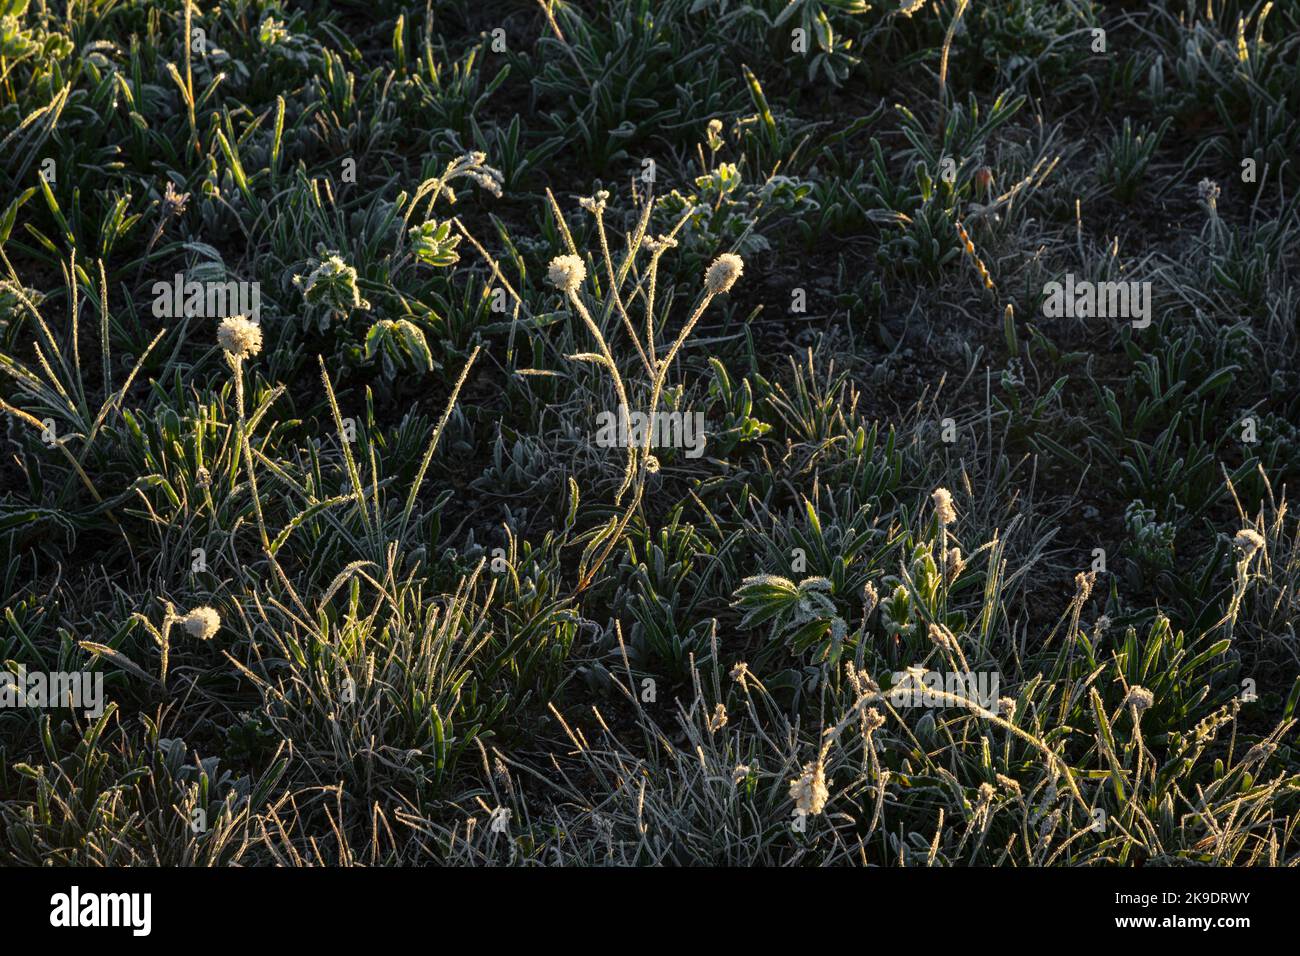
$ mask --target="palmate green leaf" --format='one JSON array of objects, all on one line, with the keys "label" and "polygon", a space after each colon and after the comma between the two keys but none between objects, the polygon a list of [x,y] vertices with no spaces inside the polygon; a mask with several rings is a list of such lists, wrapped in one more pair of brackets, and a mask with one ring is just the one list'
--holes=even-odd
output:
[{"label": "palmate green leaf", "polygon": [[788,579],[775,575],[757,575],[744,580],[733,596],[733,605],[746,610],[740,626],[748,627],[762,624],[788,612],[796,606],[800,599],[800,588]]},{"label": "palmate green leaf", "polygon": [[408,230],[408,238],[412,248],[412,253],[419,262],[439,268],[447,268],[459,262],[459,254],[457,248],[462,238],[459,234],[451,234],[452,224],[450,220],[439,223],[434,220],[430,220]]},{"label": "palmate green leaf", "polygon": [[424,333],[418,326],[406,319],[391,320],[385,319],[374,323],[366,334],[364,355],[367,360],[372,360],[377,354],[381,356],[386,376],[392,380],[400,369],[412,368],[418,371],[433,371],[435,363]]}]

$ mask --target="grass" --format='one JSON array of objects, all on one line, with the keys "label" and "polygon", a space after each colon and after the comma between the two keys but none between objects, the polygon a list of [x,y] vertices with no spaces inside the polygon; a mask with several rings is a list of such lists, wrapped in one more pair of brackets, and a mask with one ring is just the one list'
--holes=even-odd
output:
[{"label": "grass", "polygon": [[[1299,15],[1292,5],[1236,2],[677,0],[297,4],[0,0],[0,554],[3,670],[102,679],[102,714],[62,699],[0,709],[0,863],[12,865],[1291,865],[1300,860],[1300,531],[1287,496],[1300,471]],[[1052,286],[1097,291],[1089,305],[1048,306]],[[622,409],[643,422],[606,441],[598,424]],[[699,415],[703,453],[686,439]]]}]

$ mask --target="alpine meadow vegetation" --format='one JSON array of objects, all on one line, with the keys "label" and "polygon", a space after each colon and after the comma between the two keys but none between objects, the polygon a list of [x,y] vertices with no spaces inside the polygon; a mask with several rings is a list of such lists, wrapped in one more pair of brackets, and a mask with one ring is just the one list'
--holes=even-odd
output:
[{"label": "alpine meadow vegetation", "polygon": [[11,866],[1286,866],[1300,864],[1300,521],[1288,502],[1300,465],[1300,6],[1242,0],[365,0],[0,0],[0,864]]}]

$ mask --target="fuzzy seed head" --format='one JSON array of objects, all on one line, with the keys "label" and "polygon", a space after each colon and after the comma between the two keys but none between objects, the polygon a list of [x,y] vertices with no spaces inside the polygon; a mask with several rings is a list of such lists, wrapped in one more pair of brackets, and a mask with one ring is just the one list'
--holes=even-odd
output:
[{"label": "fuzzy seed head", "polygon": [[945,560],[944,573],[944,583],[951,585],[958,578],[965,568],[967,563],[959,547],[953,547],[948,550]]},{"label": "fuzzy seed head", "polygon": [[181,619],[180,623],[189,635],[199,640],[210,640],[217,632],[221,623],[220,617],[217,611],[209,606],[202,606],[192,610]]},{"label": "fuzzy seed head", "polygon": [[874,583],[869,581],[864,587],[864,610],[863,614],[864,618],[870,615],[879,603],[879,595]]},{"label": "fuzzy seed head", "polygon": [[652,255],[659,255],[668,250],[678,245],[678,241],[670,236],[661,235],[657,237],[652,237],[648,235],[643,240],[642,244],[646,251]]},{"label": "fuzzy seed head", "polygon": [[1002,774],[996,774],[995,779],[1008,791],[1016,795],[1021,794],[1021,788],[1019,782],[1009,777]]},{"label": "fuzzy seed head", "polygon": [[945,631],[935,624],[931,623],[928,627],[928,636],[933,643],[941,648],[954,649],[954,644]]},{"label": "fuzzy seed head", "polygon": [[953,523],[958,519],[951,492],[943,487],[939,487],[932,493],[931,498],[940,524],[946,526]]},{"label": "fuzzy seed head", "polygon": [[605,210],[609,196],[608,191],[600,190],[590,197],[583,197],[579,199],[579,205],[586,211],[593,214],[601,213]]},{"label": "fuzzy seed head", "polygon": [[1154,705],[1154,696],[1151,691],[1135,684],[1130,689],[1123,702],[1124,707],[1134,707],[1139,714]]},{"label": "fuzzy seed head", "polygon": [[168,181],[165,186],[164,194],[161,201],[163,218],[169,218],[183,213],[190,197],[190,193],[178,193],[173,183]]},{"label": "fuzzy seed head", "polygon": [[728,715],[725,706],[721,703],[717,703],[715,710],[708,723],[708,729],[710,733],[715,733],[725,728],[728,722]]},{"label": "fuzzy seed head", "polygon": [[567,294],[574,294],[586,277],[586,268],[581,258],[575,255],[561,255],[552,259],[548,271],[548,281],[559,290]]},{"label": "fuzzy seed head", "polygon": [[1259,533],[1249,528],[1241,528],[1234,537],[1234,545],[1242,552],[1244,561],[1248,562],[1261,550],[1265,547],[1265,540]]},{"label": "fuzzy seed head", "polygon": [[795,803],[796,810],[801,814],[815,816],[821,814],[829,797],[823,763],[819,762],[806,764],[801,776],[791,781],[789,791],[790,797]]},{"label": "fuzzy seed head", "polygon": [[716,258],[706,271],[705,280],[706,292],[710,295],[727,293],[742,275],[744,264],[740,256],[732,253],[724,253]]},{"label": "fuzzy seed head", "polygon": [[218,328],[217,333],[218,342],[225,351],[234,358],[241,360],[260,353],[262,346],[262,332],[259,325],[242,315],[235,315],[223,319]]}]

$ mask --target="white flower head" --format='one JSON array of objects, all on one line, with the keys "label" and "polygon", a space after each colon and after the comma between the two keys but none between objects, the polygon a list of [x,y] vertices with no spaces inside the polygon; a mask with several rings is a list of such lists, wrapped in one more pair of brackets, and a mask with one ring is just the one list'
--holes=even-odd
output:
[{"label": "white flower head", "polygon": [[235,315],[223,319],[218,328],[217,333],[218,342],[225,351],[234,358],[241,360],[257,354],[261,351],[263,341],[260,326],[243,315]]},{"label": "white flower head", "polygon": [[958,519],[951,492],[943,487],[939,487],[931,494],[931,499],[936,511],[940,524],[945,526],[953,523]]},{"label": "white flower head", "polygon": [[723,129],[723,122],[719,119],[715,118],[710,120],[707,125],[706,136],[709,147],[712,152],[718,151],[725,144],[722,137]]},{"label": "white flower head", "polygon": [[727,293],[741,276],[743,272],[744,263],[740,256],[733,253],[724,253],[716,258],[708,268],[705,277],[706,292],[710,295]]},{"label": "white flower head", "polygon": [[210,640],[217,632],[221,623],[220,617],[217,611],[209,606],[202,606],[192,610],[179,620],[182,626],[192,637],[201,640]]},{"label": "white flower head", "polygon": [[1257,553],[1265,547],[1265,539],[1257,532],[1250,528],[1241,528],[1234,537],[1234,545],[1243,553],[1243,561],[1249,562]]},{"label": "white flower head", "polygon": [[575,293],[586,277],[586,267],[581,258],[575,255],[560,255],[551,260],[548,271],[548,281],[561,291],[567,294]]},{"label": "white flower head", "polygon": [[499,199],[502,195],[502,185],[503,177],[501,173],[489,167],[483,167],[483,171],[470,172],[466,174],[469,178],[495,197]]},{"label": "white flower head", "polygon": [[677,240],[669,236],[660,235],[658,238],[647,235],[643,240],[642,245],[652,255],[660,254],[678,245]]},{"label": "white flower head", "polygon": [[967,562],[963,556],[960,547],[953,547],[948,550],[944,564],[944,581],[950,585],[957,579],[967,566]]},{"label": "white flower head", "polygon": [[829,797],[823,763],[819,761],[805,765],[802,775],[790,782],[789,793],[791,798],[795,803],[796,811],[801,814],[815,816],[821,814]]},{"label": "white flower head", "polygon": [[713,714],[708,721],[708,729],[710,733],[715,733],[725,728],[728,722],[728,715],[725,707],[722,703],[718,703]]},{"label": "white flower head", "polygon": [[864,610],[863,614],[864,618],[870,615],[879,603],[879,595],[874,582],[868,581],[863,590]]},{"label": "white flower head", "polygon": [[1123,707],[1134,707],[1139,714],[1154,705],[1154,696],[1151,691],[1135,684],[1130,689],[1123,702]]},{"label": "white flower head", "polygon": [[586,211],[593,214],[601,213],[605,210],[610,194],[605,190],[600,190],[590,197],[581,197],[578,204]]}]

